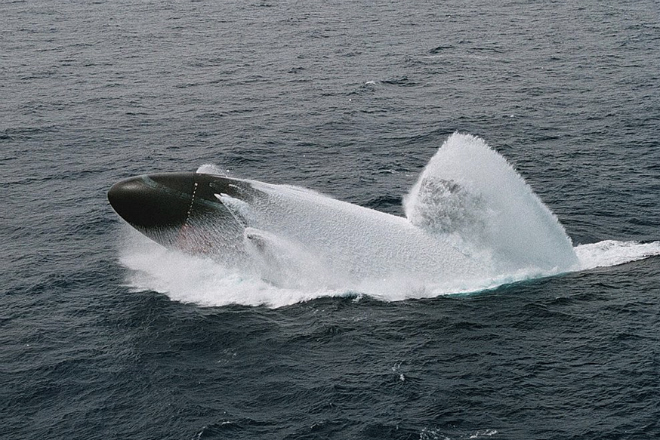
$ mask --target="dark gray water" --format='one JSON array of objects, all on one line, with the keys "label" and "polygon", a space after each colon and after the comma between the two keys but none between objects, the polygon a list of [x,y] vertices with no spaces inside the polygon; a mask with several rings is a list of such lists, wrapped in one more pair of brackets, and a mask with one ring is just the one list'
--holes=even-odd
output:
[{"label": "dark gray water", "polygon": [[[1,274],[4,307],[0,313],[0,436],[4,438],[266,439],[341,438],[408,439],[643,439],[660,437],[660,261],[657,256],[618,265],[606,264],[607,256],[628,262],[640,247],[626,242],[657,242],[660,223],[660,10],[656,1],[496,2],[357,1],[151,2],[52,2],[36,0],[0,4],[0,239],[4,255]],[[192,171],[209,162],[237,176],[308,187],[359,205],[402,216],[401,200],[438,147],[455,130],[479,135],[510,161],[559,219],[576,246],[594,244],[603,267],[519,283],[472,295],[422,298],[414,291],[370,296],[358,292],[298,292],[290,298],[264,298],[236,280],[210,276],[207,268],[176,272],[133,252],[148,245],[129,233],[105,200],[108,187],[122,178],[150,172]],[[249,296],[247,301],[232,301],[232,291]]]}]

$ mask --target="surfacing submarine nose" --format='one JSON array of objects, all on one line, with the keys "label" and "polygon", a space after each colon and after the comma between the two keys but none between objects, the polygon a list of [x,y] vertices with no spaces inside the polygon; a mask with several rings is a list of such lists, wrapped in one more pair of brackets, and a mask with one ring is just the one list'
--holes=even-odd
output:
[{"label": "surfacing submarine nose", "polygon": [[108,192],[108,200],[115,211],[127,222],[133,227],[151,239],[163,245],[168,246],[174,245],[180,238],[181,231],[188,223],[194,204],[196,185],[196,173],[169,173],[161,174],[145,175],[121,181],[112,186]]},{"label": "surfacing submarine nose", "polygon": [[194,172],[143,175],[121,181],[111,187],[108,193],[109,202],[115,211],[130,225],[151,239],[167,247],[174,247],[193,252],[203,249],[205,254],[213,246],[236,242],[242,238],[243,227],[218,199],[215,194],[224,194],[245,201],[252,200],[258,193],[252,189],[250,185],[234,179]]},{"label": "surfacing submarine nose", "polygon": [[112,186],[108,193],[108,199],[114,210],[126,221],[134,227],[142,231],[154,228],[179,228],[183,226],[187,219],[192,201],[194,188],[194,173],[178,173],[174,174],[163,174],[145,175],[121,181]]}]

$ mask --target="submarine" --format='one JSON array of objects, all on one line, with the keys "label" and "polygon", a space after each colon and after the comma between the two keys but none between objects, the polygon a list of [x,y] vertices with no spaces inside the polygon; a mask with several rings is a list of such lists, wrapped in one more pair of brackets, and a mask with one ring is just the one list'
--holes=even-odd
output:
[{"label": "submarine", "polygon": [[207,256],[226,265],[236,267],[260,267],[259,271],[270,274],[296,269],[299,273],[323,271],[328,277],[357,280],[405,273],[409,275],[431,273],[438,276],[453,278],[470,273],[482,273],[485,268],[482,262],[447,238],[418,227],[405,218],[338,200],[301,187],[268,183],[196,172],[141,175],[118,182],[111,187],[107,195],[111,206],[124,221],[145,236],[167,248],[195,255]]},{"label": "submarine", "polygon": [[460,290],[464,280],[485,280],[522,273],[560,273],[577,267],[578,260],[570,239],[560,222],[509,163],[481,139],[470,135],[452,134],[433,156],[403,201],[404,216],[391,214],[339,200],[316,191],[293,185],[277,184],[198,171],[188,172],[147,174],[120,181],[110,188],[107,195],[111,206],[123,220],[142,234],[166,248],[210,259],[242,274],[255,273],[262,278],[290,286],[290,280],[321,279],[358,289],[374,280],[411,280],[417,285],[443,284]]}]

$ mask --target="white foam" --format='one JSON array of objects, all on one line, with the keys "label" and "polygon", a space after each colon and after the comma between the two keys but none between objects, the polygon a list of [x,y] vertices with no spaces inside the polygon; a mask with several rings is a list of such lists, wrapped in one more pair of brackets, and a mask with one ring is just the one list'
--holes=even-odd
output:
[{"label": "white foam", "polygon": [[631,241],[622,241],[607,240],[592,244],[580,245],[575,248],[580,263],[580,270],[586,270],[601,267],[606,267],[618,265],[660,255],[660,242],[642,243]]},{"label": "white foam", "polygon": [[188,303],[195,303],[202,306],[219,306],[232,304],[249,305],[266,305],[270,307],[280,307],[305,301],[319,297],[341,295],[346,292],[324,289],[316,290],[312,288],[288,288],[278,287],[262,279],[250,270],[227,267],[210,258],[195,256],[162,247],[133,230],[126,228],[119,261],[132,271],[127,275],[127,284],[134,291],[151,290],[168,295],[172,300]]},{"label": "white foam", "polygon": [[[467,279],[446,283],[426,283],[413,279],[394,276],[387,278],[366,280],[352,287],[332,287],[319,275],[318,284],[313,284],[318,273],[308,273],[306,285],[292,285],[288,287],[279,287],[261,278],[259,274],[244,270],[230,269],[211,259],[185,254],[179,251],[166,249],[126,226],[125,237],[119,262],[132,270],[127,277],[127,283],[134,291],[153,290],[167,295],[173,300],[205,306],[220,306],[234,304],[255,306],[260,305],[277,308],[322,297],[354,295],[360,296],[364,294],[382,301],[398,301],[410,299],[430,298],[450,294],[465,294],[493,289],[505,284],[558,274],[554,272],[529,269],[483,279]],[[660,242],[646,243],[607,241],[575,247],[580,262],[579,271],[622,264],[654,256],[660,256]],[[292,276],[291,281],[295,284],[297,278]]]}]

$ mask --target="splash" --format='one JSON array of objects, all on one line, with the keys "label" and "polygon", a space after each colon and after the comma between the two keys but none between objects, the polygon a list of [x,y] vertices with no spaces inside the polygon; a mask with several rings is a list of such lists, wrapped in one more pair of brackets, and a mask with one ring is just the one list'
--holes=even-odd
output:
[{"label": "splash", "polygon": [[[174,300],[212,306],[231,304],[283,306],[323,296],[354,296],[357,300],[364,294],[386,301],[481,291],[517,281],[624,262],[660,254],[660,243],[642,245],[634,243],[606,242],[574,248],[562,225],[506,160],[479,138],[455,133],[439,149],[404,200],[406,219],[337,200],[303,188],[244,180],[262,195],[249,203],[225,194],[215,195],[243,229],[240,248],[223,247],[223,259],[198,256],[164,248],[133,231],[127,231],[120,257],[122,264],[131,269],[128,283],[135,290],[149,289],[164,293]],[[225,171],[205,164],[199,172],[227,175]]]},{"label": "splash", "polygon": [[544,205],[522,178],[501,155],[489,148],[482,139],[469,135],[453,134],[443,145],[431,160],[410,192],[404,199],[405,213],[412,224],[439,234],[451,234],[473,248],[490,254],[497,274],[531,266],[549,270],[564,271],[576,265],[577,261],[571,242],[564,229],[552,212]]}]

